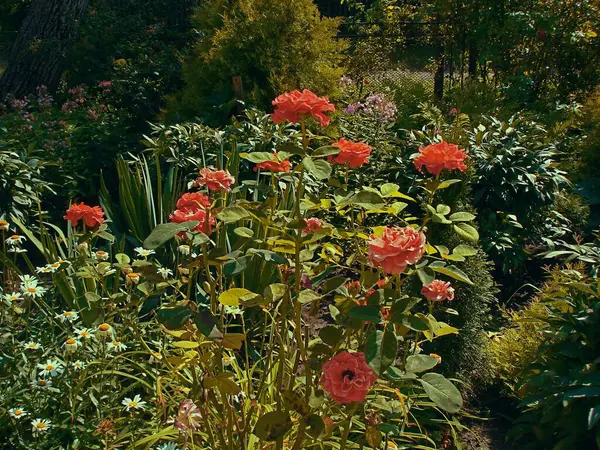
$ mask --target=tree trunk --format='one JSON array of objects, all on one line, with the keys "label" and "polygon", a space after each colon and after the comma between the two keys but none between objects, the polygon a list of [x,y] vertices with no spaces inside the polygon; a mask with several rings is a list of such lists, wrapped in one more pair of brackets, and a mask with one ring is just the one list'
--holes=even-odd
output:
[{"label": "tree trunk", "polygon": [[55,90],[58,86],[63,69],[63,65],[69,46],[75,37],[81,20],[89,0],[34,0],[30,10],[20,29],[10,55],[7,69],[0,80],[0,100],[4,100],[8,94],[21,98],[36,91],[38,87],[44,85],[51,91]]}]

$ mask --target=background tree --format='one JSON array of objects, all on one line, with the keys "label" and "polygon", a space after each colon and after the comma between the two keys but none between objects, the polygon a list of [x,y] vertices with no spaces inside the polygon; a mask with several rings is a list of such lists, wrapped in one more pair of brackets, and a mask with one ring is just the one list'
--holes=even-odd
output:
[{"label": "background tree", "polygon": [[89,0],[37,0],[33,4],[20,29],[9,59],[8,68],[0,80],[0,98],[5,98],[9,93],[19,98],[34,92],[39,86],[46,85],[51,91],[57,87],[61,76],[66,55],[66,51],[76,35],[81,20]]}]

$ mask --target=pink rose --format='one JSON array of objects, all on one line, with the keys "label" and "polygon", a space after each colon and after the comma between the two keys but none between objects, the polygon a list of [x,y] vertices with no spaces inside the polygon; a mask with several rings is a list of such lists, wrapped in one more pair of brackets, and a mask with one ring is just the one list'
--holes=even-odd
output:
[{"label": "pink rose", "polygon": [[382,268],[385,273],[390,274],[400,274],[404,272],[408,264],[416,264],[421,258],[425,251],[426,238],[423,232],[407,226],[403,228],[392,228],[386,227],[382,235],[378,237],[372,235],[369,241],[369,260],[374,266]]},{"label": "pink rose", "polygon": [[322,372],[321,382],[324,388],[335,402],[342,404],[356,402],[363,402],[371,386],[378,378],[367,364],[364,353],[351,353],[343,351],[332,358],[323,365]]},{"label": "pink rose", "polygon": [[455,292],[451,286],[450,282],[444,282],[440,280],[434,280],[427,286],[423,286],[421,292],[428,300],[435,302],[440,302],[444,300],[453,300]]},{"label": "pink rose", "polygon": [[229,192],[231,184],[234,183],[235,179],[227,170],[213,170],[205,168],[199,170],[199,177],[195,183],[198,186],[206,186],[211,191],[218,191],[223,190]]},{"label": "pink rose", "polygon": [[306,226],[302,231],[307,234],[311,234],[321,229],[323,224],[323,221],[317,218],[308,218],[310,219],[305,219]]}]

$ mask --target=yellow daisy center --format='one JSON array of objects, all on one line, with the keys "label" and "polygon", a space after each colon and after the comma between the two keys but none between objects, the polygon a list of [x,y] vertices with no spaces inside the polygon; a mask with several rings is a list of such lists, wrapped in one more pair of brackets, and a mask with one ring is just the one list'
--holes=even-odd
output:
[{"label": "yellow daisy center", "polygon": [[27,291],[30,293],[34,293],[37,292],[37,289],[33,287],[29,287],[28,289],[27,287]]},{"label": "yellow daisy center", "polygon": [[20,236],[18,235],[14,235],[10,236],[11,241],[12,240],[16,240],[20,239]]},{"label": "yellow daisy center", "polygon": [[135,401],[131,401],[129,405],[129,406],[134,407],[138,405],[139,404]]},{"label": "yellow daisy center", "polygon": [[66,344],[71,345],[76,344],[76,341],[74,339],[70,338],[68,340],[67,338]]},{"label": "yellow daisy center", "polygon": [[46,424],[42,422],[36,424],[36,428],[41,429],[46,429]]},{"label": "yellow daisy center", "polygon": [[111,327],[107,324],[103,324],[99,325],[98,329],[101,331],[108,331],[110,328]]},{"label": "yellow daisy center", "polygon": [[45,370],[50,371],[54,370],[55,368],[55,366],[51,365],[46,365]]},{"label": "yellow daisy center", "polygon": [[19,416],[23,414],[23,411],[21,410],[16,410],[15,412],[14,410],[14,415],[17,416]]},{"label": "yellow daisy center", "polygon": [[47,382],[44,380],[38,380],[38,385],[43,387],[47,385]]}]

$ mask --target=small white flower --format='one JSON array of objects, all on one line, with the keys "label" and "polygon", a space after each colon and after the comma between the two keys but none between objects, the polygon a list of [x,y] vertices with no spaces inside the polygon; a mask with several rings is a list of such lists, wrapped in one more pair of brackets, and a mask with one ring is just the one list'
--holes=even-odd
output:
[{"label": "small white flower", "polygon": [[124,398],[121,403],[125,406],[125,410],[129,411],[132,409],[144,409],[144,404],[145,406],[146,402],[141,400],[141,396],[137,393],[133,399],[128,398]]},{"label": "small white flower", "polygon": [[74,370],[82,370],[86,367],[86,363],[80,360],[78,360],[72,363],[72,368],[73,366]]},{"label": "small white flower", "polygon": [[120,341],[113,341],[107,344],[107,348],[109,351],[113,351],[118,352],[123,351],[127,349],[127,346]]},{"label": "small white flower", "polygon": [[5,242],[10,245],[17,245],[22,243],[25,239],[25,237],[20,235],[14,234],[15,235],[11,235]]},{"label": "small white flower", "polygon": [[100,261],[107,261],[109,258],[109,253],[105,251],[101,250],[99,250],[95,252],[95,254],[96,258]]},{"label": "small white flower", "polygon": [[61,266],[61,262],[53,262],[55,263],[48,264],[45,266],[52,270],[52,272],[56,272]]},{"label": "small white flower", "polygon": [[72,338],[68,338],[65,342],[64,347],[65,345],[66,350],[72,352],[76,351],[78,347],[81,344],[76,339]]},{"label": "small white flower", "polygon": [[52,385],[52,380],[39,379],[35,380],[32,384],[33,387],[43,390],[49,389]]},{"label": "small white flower", "polygon": [[22,297],[21,293],[14,292],[11,294],[6,294],[4,295],[4,299],[10,303],[13,302],[18,301],[22,299]]},{"label": "small white flower", "polygon": [[98,335],[102,336],[106,336],[112,333],[112,328],[109,324],[103,323],[102,323],[97,327],[97,331]]},{"label": "small white flower", "polygon": [[0,220],[0,231],[8,231],[9,229],[9,223],[5,220]]},{"label": "small white flower", "polygon": [[32,427],[34,434],[42,433],[48,431],[48,429],[52,427],[51,422],[50,420],[46,419],[36,419],[32,421]]},{"label": "small white flower", "polygon": [[226,354],[223,354],[222,358],[223,366],[226,367],[230,366],[234,361],[235,360],[235,356],[231,356]]},{"label": "small white flower", "polygon": [[62,322],[73,322],[77,320],[79,316],[77,312],[75,311],[64,311],[63,313],[56,315],[56,318],[60,320]]},{"label": "small white flower", "polygon": [[176,443],[172,442],[169,442],[156,447],[156,450],[179,450],[179,449]]},{"label": "small white flower", "polygon": [[77,245],[77,249],[82,253],[87,253],[89,247],[87,242],[83,242]]},{"label": "small white flower", "polygon": [[20,419],[28,415],[28,414],[24,409],[20,408],[13,408],[9,410],[9,415],[15,419]]},{"label": "small white flower", "polygon": [[190,247],[191,246],[183,244],[185,245],[180,245],[178,248],[179,252],[183,254],[184,255],[189,255],[190,253]]},{"label": "small white flower", "polygon": [[126,282],[131,284],[135,284],[139,283],[140,279],[140,274],[135,272],[131,272],[126,275]]},{"label": "small white flower", "polygon": [[10,253],[23,253],[28,252],[26,251],[28,250],[17,247],[12,247],[7,250]]},{"label": "small white flower", "polygon": [[76,335],[80,338],[85,340],[93,338],[92,330],[91,330],[87,328],[84,328],[80,329],[75,329],[74,331]]},{"label": "small white flower", "polygon": [[146,258],[151,255],[155,254],[155,251],[153,250],[145,249],[142,247],[138,247],[133,250],[138,254],[138,255],[144,258]]},{"label": "small white flower", "polygon": [[38,369],[41,369],[39,375],[43,377],[44,376],[55,376],[61,374],[64,370],[62,363],[57,360],[47,360],[46,364],[37,364]]},{"label": "small white flower", "polygon": [[157,269],[157,273],[161,275],[164,278],[162,279],[167,279],[168,277],[173,275],[173,273],[171,269],[161,267]]},{"label": "small white flower", "polygon": [[243,310],[238,307],[226,306],[225,307],[224,311],[227,315],[228,314],[235,316],[238,316],[243,314]]},{"label": "small white flower", "polygon": [[35,286],[39,283],[38,279],[29,275],[21,275],[19,277],[21,281],[21,287],[26,286]]},{"label": "small white flower", "polygon": [[38,343],[31,341],[23,345],[26,350],[37,350],[42,349],[42,346]]},{"label": "small white flower", "polygon": [[191,255],[192,258],[195,259],[198,257],[198,254],[194,252],[192,252]]},{"label": "small white flower", "polygon": [[55,270],[51,267],[46,266],[42,267],[37,267],[36,270],[37,273],[53,273],[54,271]]},{"label": "small white flower", "polygon": [[47,290],[44,287],[40,286],[28,286],[23,289],[23,294],[27,297],[41,298],[45,294]]},{"label": "small white flower", "polygon": [[99,263],[96,267],[97,273],[104,277],[114,274],[115,272],[116,274],[116,269],[112,268],[110,264],[105,262],[103,263]]}]

